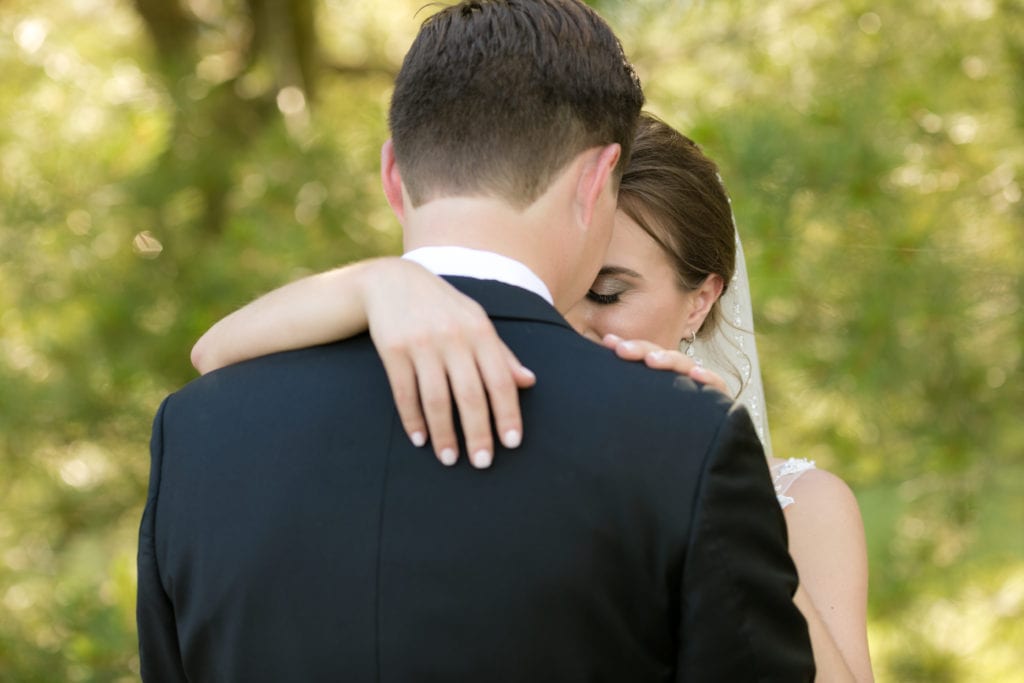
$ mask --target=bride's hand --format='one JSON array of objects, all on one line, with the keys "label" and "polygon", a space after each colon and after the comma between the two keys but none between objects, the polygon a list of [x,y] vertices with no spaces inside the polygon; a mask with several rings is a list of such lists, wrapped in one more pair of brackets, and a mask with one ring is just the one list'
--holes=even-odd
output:
[{"label": "bride's hand", "polygon": [[520,445],[523,429],[517,389],[533,386],[535,375],[523,366],[498,336],[482,306],[412,261],[388,259],[376,263],[377,272],[363,280],[362,292],[371,336],[386,370],[403,427],[415,445],[423,445],[429,437],[437,458],[446,465],[453,465],[459,456],[451,406],[454,398],[471,463],[477,467],[489,467],[494,453],[491,416],[503,444],[510,449]]},{"label": "bride's hand", "polygon": [[729,390],[723,379],[717,374],[698,365],[694,360],[678,350],[665,349],[648,341],[640,340],[625,340],[613,334],[607,334],[602,340],[603,345],[612,350],[622,359],[633,361],[643,360],[647,366],[654,369],[669,370],[688,377],[699,383],[708,385],[729,396]]}]

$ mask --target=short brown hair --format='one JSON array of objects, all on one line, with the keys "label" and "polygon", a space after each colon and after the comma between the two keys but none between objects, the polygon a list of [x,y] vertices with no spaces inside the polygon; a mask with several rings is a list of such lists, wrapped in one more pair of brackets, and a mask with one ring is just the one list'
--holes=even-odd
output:
[{"label": "short brown hair", "polygon": [[[731,207],[715,163],[703,153],[696,143],[652,115],[645,113],[641,117],[634,142],[631,160],[621,180],[618,197],[619,207],[659,244],[674,265],[680,288],[686,291],[696,289],[711,274],[721,275],[726,289],[735,272],[736,240]],[[698,334],[710,335],[721,321],[720,305],[716,302]]]},{"label": "short brown hair", "polygon": [[590,8],[578,0],[464,0],[426,19],[406,57],[396,81],[389,118],[396,159],[413,206],[441,196],[494,195],[522,209],[538,198],[568,162],[587,148],[616,143],[624,150],[615,176],[620,175],[628,158],[643,95],[635,73],[610,27]]}]

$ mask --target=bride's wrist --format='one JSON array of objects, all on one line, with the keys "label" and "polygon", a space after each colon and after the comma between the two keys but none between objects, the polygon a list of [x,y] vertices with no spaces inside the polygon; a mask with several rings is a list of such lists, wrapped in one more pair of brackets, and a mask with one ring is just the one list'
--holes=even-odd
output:
[{"label": "bride's wrist", "polygon": [[[387,301],[391,289],[389,285],[401,281],[408,269],[418,267],[413,263],[398,257],[386,256],[363,261],[353,266],[354,271],[352,283],[355,294],[362,303],[363,311],[369,316],[373,308],[381,298]],[[341,293],[348,295],[351,291],[343,287]]]},{"label": "bride's wrist", "polygon": [[351,270],[352,281],[347,285],[352,288],[348,290],[343,282],[341,294],[355,293],[366,304],[371,296],[379,287],[384,278],[388,277],[389,262],[396,257],[379,257],[358,262],[346,268]]}]

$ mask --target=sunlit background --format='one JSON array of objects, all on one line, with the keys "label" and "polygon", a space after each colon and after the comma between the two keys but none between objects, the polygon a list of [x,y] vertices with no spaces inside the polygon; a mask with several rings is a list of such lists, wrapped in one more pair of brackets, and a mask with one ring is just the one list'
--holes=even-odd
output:
[{"label": "sunlit background", "polygon": [[[844,477],[855,490],[865,516],[871,560],[870,638],[879,681],[1020,681],[1024,663],[1024,402],[1020,380],[1024,254],[1024,0],[946,0],[876,3],[865,0],[718,0],[705,2],[612,0],[594,3],[619,32],[644,81],[651,109],[695,139],[719,162],[733,200],[748,256],[775,453],[812,458]],[[212,321],[265,290],[312,271],[400,248],[399,234],[378,187],[378,159],[391,80],[418,24],[420,0],[8,0],[0,6],[0,681],[117,681],[137,679],[134,609],[136,532],[147,484],[149,423],[162,397],[194,376],[187,359],[191,344]]]}]

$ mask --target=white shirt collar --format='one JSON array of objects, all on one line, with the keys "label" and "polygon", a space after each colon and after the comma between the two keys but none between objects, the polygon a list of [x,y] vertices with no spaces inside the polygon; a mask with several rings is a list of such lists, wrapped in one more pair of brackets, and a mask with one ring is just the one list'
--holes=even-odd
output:
[{"label": "white shirt collar", "polygon": [[497,253],[456,246],[430,246],[418,248],[404,254],[403,258],[416,262],[437,275],[463,276],[477,279],[494,280],[525,289],[540,296],[553,306],[553,299],[547,286],[531,269],[521,262]]}]

